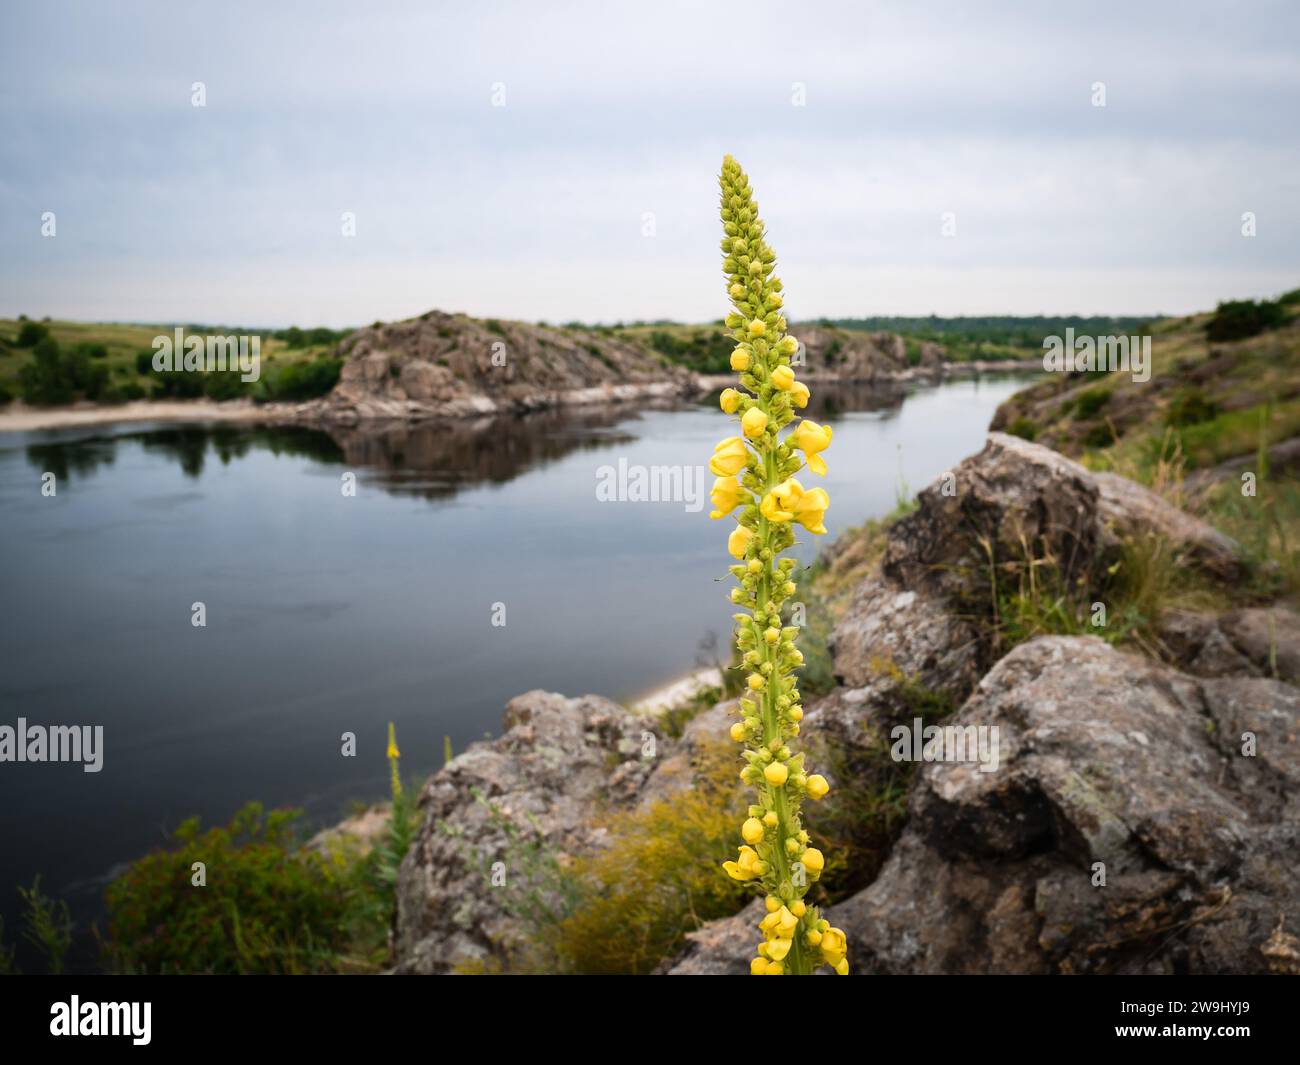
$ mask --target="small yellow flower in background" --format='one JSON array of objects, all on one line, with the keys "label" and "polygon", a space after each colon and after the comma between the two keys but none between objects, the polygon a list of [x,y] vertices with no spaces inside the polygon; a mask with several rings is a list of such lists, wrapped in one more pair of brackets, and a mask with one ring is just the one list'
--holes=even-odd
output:
[{"label": "small yellow flower in background", "polygon": [[728,551],[733,557],[740,559],[744,557],[749,542],[753,535],[749,529],[743,526],[738,526],[730,535],[728,539]]},{"label": "small yellow flower in background", "polygon": [[829,446],[832,436],[831,426],[822,426],[808,420],[803,420],[787,440],[790,445],[805,452],[808,468],[819,475],[825,475],[827,471],[826,463],[819,453]]},{"label": "small yellow flower in background", "polygon": [[716,509],[710,512],[710,518],[719,519],[730,513],[743,502],[748,502],[751,497],[734,477],[718,477],[715,481],[710,494],[710,499]]},{"label": "small yellow flower in background", "polygon": [[[723,268],[732,306],[724,321],[735,346],[730,358],[742,389],[724,389],[718,404],[727,415],[741,411],[741,436],[727,438],[716,447],[709,466],[715,477],[713,518],[743,509],[726,547],[741,564],[729,569],[738,582],[730,597],[747,612],[737,614],[737,643],[744,657],[748,692],[738,703],[742,719],[729,727],[732,739],[745,745],[745,765],[739,776],[754,788],[754,797],[739,830],[744,841],[735,860],[722,864],[729,877],[750,883],[765,899],[766,915],[758,928],[763,937],[749,966],[754,975],[808,974],[824,963],[840,974],[848,971],[844,937],[803,900],[809,884],[823,873],[826,861],[802,827],[799,809],[804,798],[820,799],[830,791],[825,777],[806,771],[804,757],[793,750],[803,716],[797,673],[805,658],[793,644],[798,629],[783,627],[782,612],[798,589],[791,579],[796,562],[780,556],[795,544],[795,524],[822,535],[829,498],[824,489],[807,490],[788,473],[799,467],[787,449],[801,450],[809,470],[825,476],[826,466],[821,454],[831,442],[831,427],[804,420],[782,440],[780,435],[809,403],[810,391],[786,361],[800,350],[798,342],[785,331],[783,286],[771,269],[775,260],[746,175],[734,158],[725,157],[720,178]],[[808,878],[794,875],[799,862]]]},{"label": "small yellow flower in background", "polygon": [[725,439],[717,444],[708,468],[717,477],[734,476],[744,469],[748,460],[748,451],[741,437],[735,436]]},{"label": "small yellow flower in background", "polygon": [[386,756],[390,763],[390,789],[394,803],[400,801],[402,794],[399,763],[400,754],[395,737],[395,725],[389,721],[388,726],[388,742]]},{"label": "small yellow flower in background", "polygon": [[772,384],[778,389],[784,391],[791,391],[796,383],[794,371],[789,366],[779,366],[772,372]]},{"label": "small yellow flower in background", "polygon": [[742,429],[746,437],[754,439],[762,435],[768,425],[768,416],[757,407],[753,407],[744,414],[741,420]]}]

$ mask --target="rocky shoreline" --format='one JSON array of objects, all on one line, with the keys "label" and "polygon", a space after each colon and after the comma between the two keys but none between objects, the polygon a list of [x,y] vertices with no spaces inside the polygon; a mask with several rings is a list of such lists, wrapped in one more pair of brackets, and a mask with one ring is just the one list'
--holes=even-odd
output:
[{"label": "rocky shoreline", "polygon": [[[832,797],[809,817],[814,834],[855,819],[899,766],[889,756],[892,730],[922,716],[962,730],[995,730],[1001,746],[995,772],[967,762],[923,761],[912,767],[902,824],[893,829],[880,863],[838,871],[840,881],[864,885],[832,901],[832,920],[846,931],[858,973],[1300,972],[1300,617],[1279,605],[1210,613],[1174,611],[1159,620],[1156,657],[1117,642],[1105,625],[1013,642],[998,625],[996,585],[1048,557],[1087,603],[1109,597],[1108,574],[1127,564],[1132,544],[1154,537],[1175,551],[1188,580],[1234,582],[1244,563],[1236,543],[1132,481],[1092,472],[1042,446],[994,432],[984,450],[920,493],[916,510],[889,528],[880,563],[857,587],[830,640],[837,686],[808,709],[803,736],[815,762],[832,778]],[[574,698],[538,691],[519,696],[507,706],[502,737],[472,745],[427,782],[420,794],[421,829],[400,870],[395,940],[396,970],[429,973],[516,967],[533,934],[484,870],[524,878],[523,847],[552,854],[560,867],[612,844],[600,812],[636,810],[696,787],[706,752],[724,742],[732,708],[726,702],[695,717],[677,740],[666,735],[658,716],[634,713],[596,695]],[[753,914],[745,910],[692,931],[680,956],[664,959],[659,971],[678,974],[746,972],[753,945]]]}]

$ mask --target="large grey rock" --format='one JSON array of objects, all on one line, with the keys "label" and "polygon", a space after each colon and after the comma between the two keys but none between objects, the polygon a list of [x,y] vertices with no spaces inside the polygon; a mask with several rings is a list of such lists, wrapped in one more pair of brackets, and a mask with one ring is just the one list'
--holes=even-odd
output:
[{"label": "large grey rock", "polygon": [[1031,563],[1039,579],[1053,579],[1061,588],[1100,588],[1124,541],[1153,536],[1168,540],[1181,558],[1219,577],[1234,577],[1240,570],[1238,545],[1207,524],[1179,510],[1145,488],[1111,475],[1095,474],[1050,449],[1001,433],[990,433],[985,448],[919,493],[916,510],[893,527],[877,578],[864,582],[830,637],[836,675],[847,688],[871,687],[874,695],[887,700],[902,682],[923,682],[928,689],[962,699],[999,653],[992,609],[1000,590],[1022,579]]},{"label": "large grey rock", "polygon": [[[535,933],[516,915],[511,887],[530,874],[525,866],[531,848],[541,844],[556,862],[600,844],[604,832],[592,824],[594,811],[634,802],[657,760],[643,756],[648,736],[655,737],[655,756],[660,754],[656,723],[595,695],[572,699],[537,690],[512,699],[505,710],[505,733],[497,739],[474,744],[426,782],[418,800],[423,822],[398,879],[395,951],[399,972],[440,973],[476,966],[491,966],[528,951]],[[491,867],[498,862],[507,886],[494,886]]]}]

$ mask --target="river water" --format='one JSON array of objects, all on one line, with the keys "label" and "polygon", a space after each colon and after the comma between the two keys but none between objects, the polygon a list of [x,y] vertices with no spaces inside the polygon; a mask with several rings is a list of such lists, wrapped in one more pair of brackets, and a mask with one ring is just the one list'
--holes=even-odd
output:
[{"label": "river water", "polygon": [[[0,724],[103,725],[103,764],[96,774],[72,764],[0,763],[0,909],[10,944],[17,936],[18,886],[40,872],[44,889],[68,899],[85,926],[115,868],[155,846],[186,816],[222,823],[246,800],[303,806],[316,824],[344,815],[351,800],[386,794],[386,722],[395,721],[406,773],[427,773],[441,765],[444,734],[456,749],[499,729],[504,702],[529,688],[630,699],[694,668],[710,636],[724,645],[730,624],[725,540],[732,522],[713,522],[689,501],[598,500],[602,468],[700,467],[728,426],[715,405],[656,410],[622,408],[379,431],[140,425],[0,435],[0,510],[3,514]],[[993,412],[1025,379],[987,376],[908,391],[820,390],[809,416],[834,425],[829,477],[819,481],[830,493],[829,534],[892,510],[901,484],[914,491],[979,448]],[[345,731],[357,736],[357,757],[340,755]],[[55,474],[56,495],[41,494],[46,473]],[[192,624],[202,602],[206,625]],[[798,549],[810,562],[817,544]],[[342,490],[355,474],[355,496]]]}]

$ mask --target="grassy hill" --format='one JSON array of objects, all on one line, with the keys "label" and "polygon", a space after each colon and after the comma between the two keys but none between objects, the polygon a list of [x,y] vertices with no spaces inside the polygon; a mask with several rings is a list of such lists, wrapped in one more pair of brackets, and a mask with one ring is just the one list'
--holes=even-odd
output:
[{"label": "grassy hill", "polygon": [[[57,383],[70,393],[67,399],[82,398],[108,403],[181,394],[191,396],[207,394],[217,398],[236,398],[231,389],[256,399],[280,398],[279,393],[300,389],[303,378],[337,379],[337,366],[328,366],[341,334],[327,330],[260,330],[243,327],[184,324],[186,334],[261,335],[261,380],[238,388],[238,375],[222,375],[216,380],[168,379],[152,372],[153,340],[158,335],[172,335],[176,324],[90,323],[55,320],[36,321],[21,319],[0,319],[0,405],[24,396],[23,367],[31,366],[42,351],[56,368]],[[304,368],[322,363],[311,375]]]},{"label": "grassy hill", "polygon": [[1179,505],[1197,512],[1243,543],[1262,564],[1259,571],[1272,586],[1260,594],[1300,595],[1300,289],[1272,301],[1224,303],[1216,312],[1163,321],[1152,326],[1152,368],[1149,381],[1135,381],[1129,372],[1052,374],[1006,401],[996,414],[991,427],[1046,444],[1096,469],[1112,470],[1161,491]]}]

